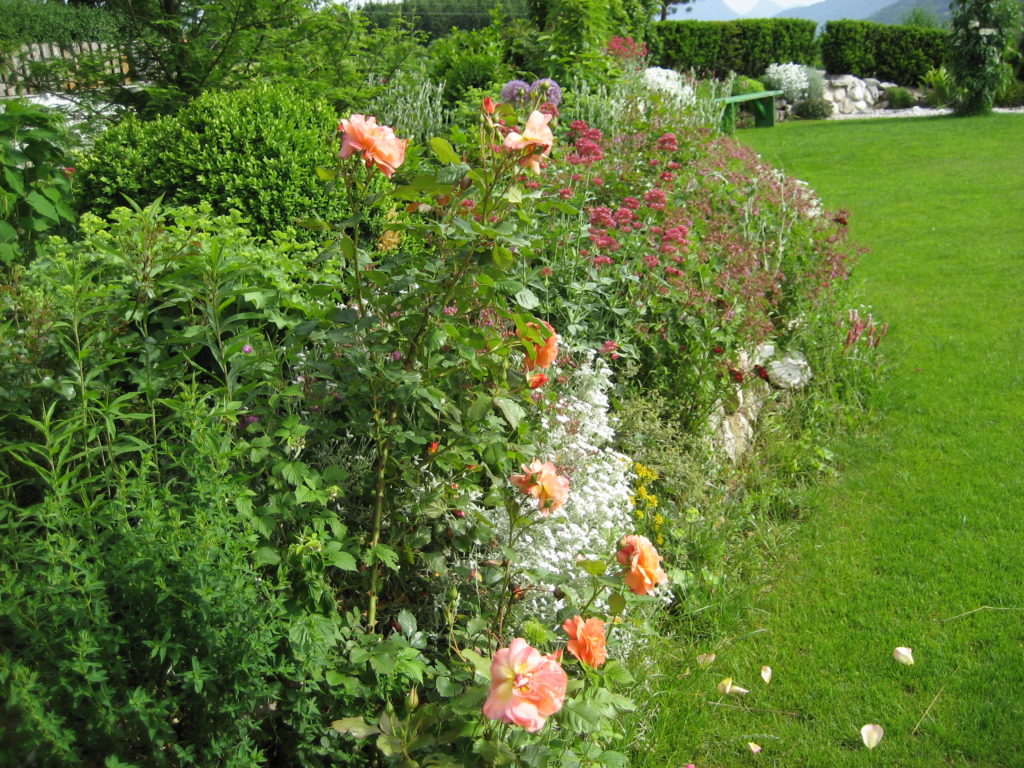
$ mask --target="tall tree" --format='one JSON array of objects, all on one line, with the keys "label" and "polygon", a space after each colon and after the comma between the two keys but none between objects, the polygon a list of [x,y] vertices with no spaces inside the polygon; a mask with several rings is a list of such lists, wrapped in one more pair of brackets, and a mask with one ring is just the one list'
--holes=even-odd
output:
[{"label": "tall tree", "polygon": [[697,1],[695,0],[661,0],[660,17],[660,21],[666,21],[669,13],[672,8],[676,6],[687,6]]}]

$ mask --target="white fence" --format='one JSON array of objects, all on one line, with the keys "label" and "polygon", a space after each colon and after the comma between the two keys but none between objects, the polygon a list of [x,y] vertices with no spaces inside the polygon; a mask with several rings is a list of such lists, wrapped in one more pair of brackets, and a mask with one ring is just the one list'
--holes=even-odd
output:
[{"label": "white fence", "polygon": [[[32,93],[31,74],[33,64],[63,59],[73,62],[85,57],[95,59],[103,75],[112,75],[120,77],[122,82],[127,82],[129,71],[127,59],[116,47],[105,43],[75,43],[68,46],[46,43],[23,45],[18,51],[0,59],[0,97],[10,97]],[[62,90],[73,90],[90,87],[94,83],[74,81],[73,75],[59,85]]]}]

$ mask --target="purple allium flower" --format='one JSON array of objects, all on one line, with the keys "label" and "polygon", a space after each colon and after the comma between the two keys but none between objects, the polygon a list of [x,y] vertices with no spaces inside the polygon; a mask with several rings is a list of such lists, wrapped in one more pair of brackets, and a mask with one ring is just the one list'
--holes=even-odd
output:
[{"label": "purple allium flower", "polygon": [[396,362],[402,359],[403,356],[401,351],[395,350],[391,353],[390,357],[392,361]]},{"label": "purple allium flower", "polygon": [[247,344],[242,347],[242,352],[246,354],[250,354],[254,351],[252,346],[251,346]]},{"label": "purple allium flower", "polygon": [[559,104],[562,98],[562,90],[558,84],[553,80],[549,78],[542,78],[534,82],[530,87],[530,95],[540,92],[544,95],[542,100],[556,106]]},{"label": "purple allium flower", "polygon": [[524,81],[516,79],[508,81],[501,89],[500,96],[503,102],[510,104],[524,104],[530,93],[530,86]]}]

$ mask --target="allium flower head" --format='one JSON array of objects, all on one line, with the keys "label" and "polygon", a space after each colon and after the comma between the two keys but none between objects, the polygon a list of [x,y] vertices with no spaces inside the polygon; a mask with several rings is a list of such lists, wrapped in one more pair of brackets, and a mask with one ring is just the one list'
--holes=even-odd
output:
[{"label": "allium flower head", "polygon": [[535,81],[530,85],[529,90],[531,95],[541,94],[542,101],[551,103],[556,106],[559,104],[562,98],[562,90],[558,84],[553,79],[547,78],[543,78]]},{"label": "allium flower head", "polygon": [[525,103],[530,94],[530,85],[522,80],[515,79],[507,82],[502,88],[500,94],[501,100],[505,103],[515,105],[521,105]]}]

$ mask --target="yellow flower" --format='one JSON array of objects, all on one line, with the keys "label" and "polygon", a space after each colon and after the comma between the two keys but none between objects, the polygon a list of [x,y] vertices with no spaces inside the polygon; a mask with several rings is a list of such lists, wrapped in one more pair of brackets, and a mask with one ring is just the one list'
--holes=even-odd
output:
[{"label": "yellow flower", "polygon": [[664,521],[664,516],[659,513],[654,516],[654,523],[655,527],[659,527],[663,525]]}]

